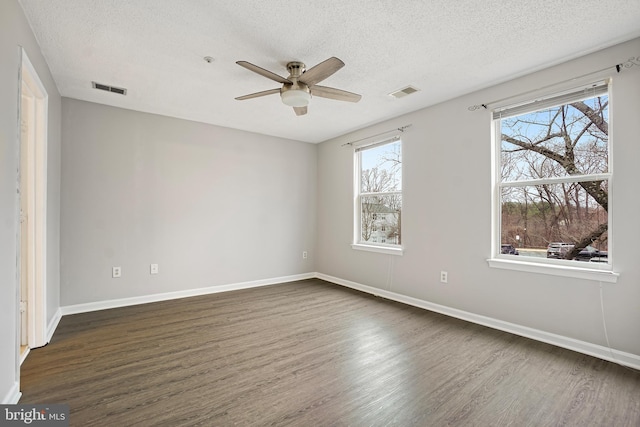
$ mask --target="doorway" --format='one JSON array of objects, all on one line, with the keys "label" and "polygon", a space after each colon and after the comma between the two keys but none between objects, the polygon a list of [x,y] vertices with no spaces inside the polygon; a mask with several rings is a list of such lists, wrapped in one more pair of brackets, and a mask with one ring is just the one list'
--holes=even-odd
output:
[{"label": "doorway", "polygon": [[45,304],[46,280],[46,196],[47,182],[46,178],[47,152],[47,111],[48,97],[46,91],[25,51],[22,48],[22,56],[20,78],[20,103],[19,107],[20,127],[20,158],[19,181],[20,208],[19,267],[19,318],[20,364],[24,361],[30,349],[46,345],[46,308]]}]

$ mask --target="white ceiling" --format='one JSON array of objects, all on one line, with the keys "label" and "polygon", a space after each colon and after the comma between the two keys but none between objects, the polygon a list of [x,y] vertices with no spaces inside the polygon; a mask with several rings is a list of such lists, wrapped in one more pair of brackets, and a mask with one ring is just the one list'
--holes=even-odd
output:
[{"label": "white ceiling", "polygon": [[[316,143],[400,115],[640,36],[640,0],[545,0],[510,2],[500,0],[191,0],[20,0],[62,96],[298,140]],[[304,61],[308,68],[334,55],[346,62],[346,66],[320,84],[362,94],[362,100],[355,104],[313,97],[307,116],[298,116],[275,95],[242,101],[233,99],[238,96],[279,87],[277,83],[234,64],[243,59],[286,77],[285,63],[294,60]],[[128,89],[126,97],[92,89],[91,81]],[[398,100],[387,94],[411,84],[422,91]],[[215,58],[211,64],[204,61],[205,55]]]}]

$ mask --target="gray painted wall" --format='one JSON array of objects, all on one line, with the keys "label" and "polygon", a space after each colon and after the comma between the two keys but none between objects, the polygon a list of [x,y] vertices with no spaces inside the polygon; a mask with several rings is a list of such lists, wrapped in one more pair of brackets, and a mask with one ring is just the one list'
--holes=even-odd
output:
[{"label": "gray painted wall", "polygon": [[[491,120],[489,110],[469,111],[469,106],[505,98],[609,67],[613,76],[611,111],[614,177],[610,210],[614,216],[613,229],[609,235],[613,243],[614,267],[621,276],[616,284],[603,284],[603,299],[610,342],[614,349],[640,355],[640,309],[640,271],[638,257],[640,198],[638,194],[638,166],[640,159],[640,66],[616,74],[613,65],[640,55],[640,38],[583,58],[383,123],[321,144],[318,161],[318,271],[339,278],[387,290],[426,301],[606,347],[600,304],[600,283],[547,275],[492,269],[486,261],[491,256]],[[403,235],[405,250],[403,257],[352,250],[350,246],[353,230],[353,150],[341,144],[409,124],[414,124],[402,137],[404,144],[403,180],[404,184]],[[438,282],[441,269],[449,272],[448,285]]]},{"label": "gray painted wall", "polygon": [[[316,217],[317,146],[304,143],[64,98],[63,105],[62,239],[61,298],[63,306],[282,277],[315,271],[314,260]],[[122,278],[111,277],[112,266],[122,266]],[[159,275],[149,275],[150,263],[159,263]],[[308,251],[309,259],[302,259],[302,250]]]},{"label": "gray painted wall", "polygon": [[60,189],[60,143],[61,99],[45,61],[18,2],[14,0],[2,0],[0,4],[0,211],[0,398],[3,402],[11,397],[18,383],[17,313],[17,273],[16,269],[17,251],[18,213],[17,178],[19,149],[18,104],[19,95],[20,46],[24,47],[49,95],[48,115],[48,153],[47,176],[48,183],[47,200],[47,233],[46,310],[47,324],[53,319],[59,307],[59,281]]}]

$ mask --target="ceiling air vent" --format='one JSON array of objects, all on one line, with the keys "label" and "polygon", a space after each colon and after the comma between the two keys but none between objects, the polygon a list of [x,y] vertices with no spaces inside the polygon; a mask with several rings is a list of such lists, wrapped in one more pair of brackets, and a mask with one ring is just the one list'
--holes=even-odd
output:
[{"label": "ceiling air vent", "polygon": [[95,82],[92,82],[92,88],[97,89],[105,91],[119,94],[124,95],[126,95],[127,91],[127,89],[115,87]]},{"label": "ceiling air vent", "polygon": [[391,93],[389,95],[394,97],[397,98],[401,98],[419,91],[419,89],[412,86],[408,86],[404,88]]}]

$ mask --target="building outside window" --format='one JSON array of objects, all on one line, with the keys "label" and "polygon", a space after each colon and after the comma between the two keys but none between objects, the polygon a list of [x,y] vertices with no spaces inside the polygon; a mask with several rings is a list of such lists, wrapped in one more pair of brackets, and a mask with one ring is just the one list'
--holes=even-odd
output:
[{"label": "building outside window", "polygon": [[401,222],[402,204],[402,145],[398,137],[390,140],[362,147],[356,149],[356,203],[355,216],[356,231],[354,241],[355,245],[370,245],[375,242],[376,246],[395,247],[400,247],[402,240]]}]

